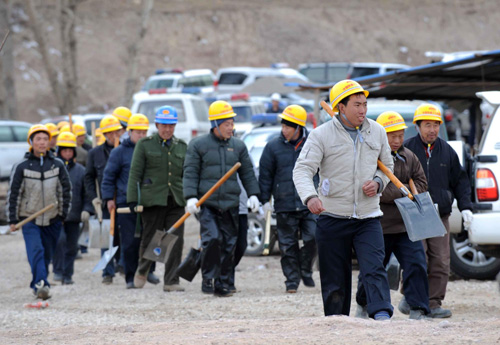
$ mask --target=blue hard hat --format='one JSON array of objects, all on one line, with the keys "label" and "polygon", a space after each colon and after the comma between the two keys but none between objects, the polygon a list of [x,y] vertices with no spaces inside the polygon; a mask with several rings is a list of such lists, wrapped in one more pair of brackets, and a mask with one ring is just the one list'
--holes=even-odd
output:
[{"label": "blue hard hat", "polygon": [[156,112],[155,119],[155,123],[164,124],[177,124],[178,120],[178,117],[177,112],[175,108],[171,106],[161,106]]}]

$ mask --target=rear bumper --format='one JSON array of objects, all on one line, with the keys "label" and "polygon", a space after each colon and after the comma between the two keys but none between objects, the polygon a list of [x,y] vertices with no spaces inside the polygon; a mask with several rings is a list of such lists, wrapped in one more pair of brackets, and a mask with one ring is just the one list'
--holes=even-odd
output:
[{"label": "rear bumper", "polygon": [[475,244],[500,244],[500,212],[494,212],[492,213],[475,213],[472,221],[470,230],[468,231],[468,235],[469,241]]}]

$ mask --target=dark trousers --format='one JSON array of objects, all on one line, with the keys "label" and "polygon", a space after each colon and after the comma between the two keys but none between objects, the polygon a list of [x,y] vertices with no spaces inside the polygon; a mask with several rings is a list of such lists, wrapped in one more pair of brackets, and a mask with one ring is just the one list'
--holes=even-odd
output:
[{"label": "dark trousers", "polygon": [[325,315],[349,315],[351,300],[352,278],[352,247],[356,251],[362,279],[366,290],[367,300],[367,312],[372,318],[376,312],[385,310],[392,316],[393,308],[390,302],[390,294],[387,276],[383,263],[385,255],[382,229],[378,218],[358,219],[342,219],[323,215],[318,218],[316,236],[317,243],[323,303]]},{"label": "dark trousers", "polygon": [[201,269],[203,279],[215,279],[214,285],[216,289],[228,288],[230,283],[230,277],[233,267],[233,260],[238,234],[238,207],[231,208],[225,211],[219,210],[206,206],[201,206],[199,217],[202,249],[201,256]]},{"label": "dark trousers", "polygon": [[449,219],[449,215],[440,217],[447,231],[446,235],[442,237],[428,238],[430,239],[423,240],[424,248],[426,252],[428,263],[429,301],[429,305],[431,309],[437,308],[441,306],[446,294],[446,289],[449,277],[450,267],[450,247],[449,236],[450,232]]},{"label": "dark trousers", "polygon": [[64,222],[53,259],[53,272],[57,274],[62,275],[63,279],[71,279],[74,272],[74,264],[78,249],[78,240],[80,232],[80,227],[78,222]]},{"label": "dark trousers", "polygon": [[[163,230],[167,231],[178,220],[183,216],[185,212],[184,208],[177,205],[172,197],[168,197],[168,206],[156,206],[144,208],[142,215],[142,219],[143,229],[141,237],[139,253],[139,261],[136,274],[146,277],[150,270],[153,261],[143,258],[144,253],[157,230]],[[172,249],[172,251],[165,266],[164,281],[164,285],[170,285],[179,284],[179,276],[175,273],[177,268],[180,264],[182,259],[182,252],[184,241],[184,225],[182,225],[173,232],[178,238]]]},{"label": "dark trousers", "polygon": [[[307,210],[295,212],[283,212],[277,213],[277,229],[280,252],[281,252],[281,267],[286,279],[285,283],[287,287],[298,287],[301,277],[312,277],[312,266],[317,250],[314,234],[316,230],[316,216]],[[302,234],[303,246],[299,248],[299,239]]]},{"label": "dark trousers", "polygon": [[235,283],[235,269],[243,257],[245,252],[248,245],[247,239],[248,229],[248,218],[247,214],[239,214],[238,219],[238,232],[235,250],[234,253],[233,266],[231,274],[229,278],[229,286],[234,287]]},{"label": "dark trousers", "polygon": [[[104,277],[109,276],[114,277],[115,273],[115,266],[114,262],[116,259],[116,253],[112,260],[109,261],[109,262],[103,270],[102,273],[102,277]],[[105,206],[103,209],[103,219],[110,219],[110,215],[108,210]],[[111,248],[102,248],[101,251],[101,258],[105,252]],[[113,240],[113,245],[115,245],[115,236],[114,235]],[[118,231],[115,232],[118,233]]]},{"label": "dark trousers", "polygon": [[22,227],[22,231],[25,243],[28,260],[31,268],[32,276],[30,287],[35,290],[35,284],[41,281],[44,281],[45,285],[50,286],[50,285],[47,279],[49,262],[50,264],[60,235],[61,227],[61,222],[58,221],[48,226],[38,226],[33,222],[29,222]]},{"label": "dark trousers", "polygon": [[140,238],[134,238],[135,232],[137,214],[119,214],[117,217],[117,223],[120,235],[120,249],[122,252],[121,260],[123,260],[123,264],[125,276],[126,283],[133,282],[135,273],[138,266],[139,256]]},{"label": "dark trousers", "polygon": [[[403,271],[403,289],[405,293],[405,298],[411,309],[416,309],[423,310],[427,315],[430,311],[429,306],[429,288],[427,276],[427,267],[424,249],[421,241],[413,242],[408,238],[408,234],[406,232],[395,234],[388,234],[384,235],[385,253],[384,266],[386,266],[390,259],[392,253],[394,253],[400,264]],[[366,297],[366,293],[361,277],[358,281],[358,290],[356,296],[356,300],[358,304],[364,306],[367,304]]]}]

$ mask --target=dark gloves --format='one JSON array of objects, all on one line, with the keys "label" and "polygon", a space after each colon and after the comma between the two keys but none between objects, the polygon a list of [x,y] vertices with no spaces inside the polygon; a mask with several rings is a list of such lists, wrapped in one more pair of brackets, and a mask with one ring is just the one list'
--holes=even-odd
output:
[{"label": "dark gloves", "polygon": [[131,213],[135,213],[135,210],[138,204],[137,202],[131,202],[129,203],[128,204],[129,208],[131,212]]}]

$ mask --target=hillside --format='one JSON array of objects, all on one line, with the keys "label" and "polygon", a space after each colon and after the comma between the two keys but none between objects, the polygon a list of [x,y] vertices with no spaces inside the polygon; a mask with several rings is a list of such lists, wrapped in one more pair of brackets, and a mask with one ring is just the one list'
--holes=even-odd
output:
[{"label": "hillside", "polygon": [[[425,51],[450,51],[499,49],[500,43],[497,20],[500,16],[500,2],[484,0],[422,0],[417,2],[408,0],[338,1],[258,0],[252,1],[230,0],[188,0],[162,1],[156,0],[140,56],[139,74],[145,78],[160,67],[201,68],[217,68],[227,66],[267,66],[273,62],[288,62],[292,68],[302,62],[325,61],[361,61],[396,62],[417,65],[430,62],[424,55]],[[77,16],[78,62],[80,86],[79,97],[80,107],[74,113],[106,111],[116,106],[124,92],[127,50],[128,43],[139,28],[140,0],[117,1],[87,0],[79,6]],[[15,43],[16,85],[20,118],[33,122],[39,121],[42,115],[57,115],[40,55],[33,44],[32,32],[22,22],[11,37]],[[36,1],[53,49],[52,57],[56,65],[60,59],[56,0]],[[17,7],[20,18],[23,11]]]}]

